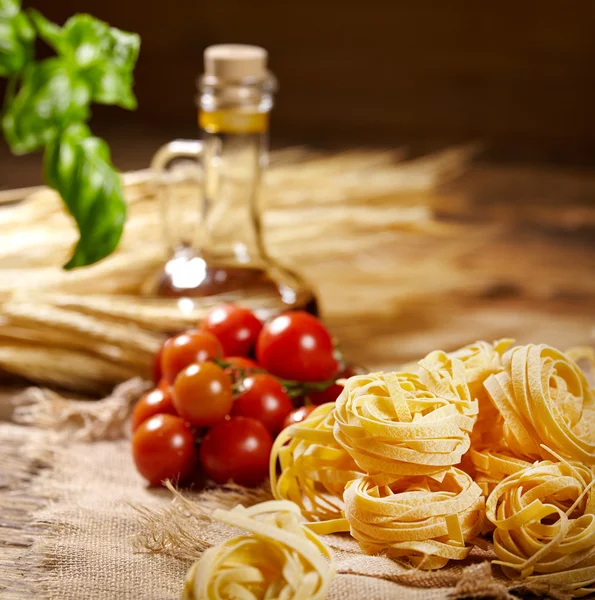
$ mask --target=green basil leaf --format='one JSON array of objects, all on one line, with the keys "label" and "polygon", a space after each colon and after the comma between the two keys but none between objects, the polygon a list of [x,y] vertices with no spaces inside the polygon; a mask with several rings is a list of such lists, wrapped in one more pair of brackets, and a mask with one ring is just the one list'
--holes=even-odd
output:
[{"label": "green basil leaf", "polygon": [[129,110],[134,110],[137,106],[136,98],[132,90],[133,86],[133,77],[131,72],[125,72],[111,64],[107,64],[100,67],[93,67],[86,71],[86,79],[92,87],[93,101],[100,104],[112,105],[116,105]]},{"label": "green basil leaf", "polygon": [[71,46],[76,64],[82,69],[81,76],[87,80],[91,88],[93,101],[102,104],[117,105],[126,109],[135,109],[137,105],[136,99],[132,91],[133,83],[133,71],[137,60],[140,47],[140,38],[137,34],[125,32],[113,27],[88,15],[83,14],[73,16],[64,26],[67,43]]},{"label": "green basil leaf", "polygon": [[69,269],[90,265],[104,258],[115,250],[122,235],[126,214],[126,204],[119,175],[111,162],[109,148],[103,140],[93,136],[85,125],[77,122],[64,130],[60,136],[47,146],[44,158],[44,167],[48,184],[60,193],[70,213],[76,221],[81,236],[71,258],[64,268]]},{"label": "green basil leaf", "polygon": [[0,77],[8,76],[20,73],[33,56],[33,44],[35,36],[35,31],[26,15],[20,12],[20,2],[13,0],[0,0]]},{"label": "green basil leaf", "polygon": [[132,92],[133,80],[133,70],[138,56],[140,45],[140,37],[136,34],[125,32],[109,26],[108,24],[87,14],[77,14],[70,18],[61,29],[48,21],[38,11],[31,11],[31,15],[40,36],[49,44],[77,70],[82,78],[86,80],[91,90],[93,102],[105,104],[114,104],[129,109],[136,109],[136,100]]},{"label": "green basil leaf", "polygon": [[79,79],[76,74],[59,58],[52,58],[41,62],[32,64],[25,69],[20,89],[6,108],[2,121],[5,138],[14,153],[21,154],[36,150],[55,139],[59,132],[71,122],[83,121],[89,118],[90,90],[87,83]]},{"label": "green basil leaf", "polygon": [[7,19],[11,18],[15,16],[20,12],[21,4],[20,0],[0,0],[0,19]]}]

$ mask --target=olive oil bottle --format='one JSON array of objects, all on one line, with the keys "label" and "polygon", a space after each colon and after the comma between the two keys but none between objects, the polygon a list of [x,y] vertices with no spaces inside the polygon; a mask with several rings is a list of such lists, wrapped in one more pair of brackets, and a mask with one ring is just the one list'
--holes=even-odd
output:
[{"label": "olive oil bottle", "polygon": [[[192,157],[202,161],[203,171],[201,211],[195,240],[170,240],[172,256],[161,271],[146,284],[146,292],[150,295],[192,299],[196,302],[207,297],[218,301],[244,303],[255,307],[261,316],[267,317],[286,310],[299,309],[317,314],[317,301],[314,293],[300,276],[277,263],[267,253],[262,237],[260,191],[263,171],[267,166],[269,118],[277,82],[267,69],[267,52],[260,47],[241,45],[217,45],[205,49],[205,74],[199,79],[198,118],[201,134],[201,141],[178,140],[166,145],[155,156],[152,167],[162,172],[175,158]],[[175,225],[170,223],[168,229],[170,239]]]}]

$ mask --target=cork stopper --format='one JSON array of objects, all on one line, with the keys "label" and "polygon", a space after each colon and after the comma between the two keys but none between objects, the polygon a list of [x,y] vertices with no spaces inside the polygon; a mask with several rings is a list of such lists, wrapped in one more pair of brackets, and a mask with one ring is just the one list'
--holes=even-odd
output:
[{"label": "cork stopper", "polygon": [[267,51],[259,46],[232,44],[221,44],[207,47],[204,52],[205,76],[216,78],[221,81],[238,81],[247,79],[258,80],[264,80],[267,76]]}]

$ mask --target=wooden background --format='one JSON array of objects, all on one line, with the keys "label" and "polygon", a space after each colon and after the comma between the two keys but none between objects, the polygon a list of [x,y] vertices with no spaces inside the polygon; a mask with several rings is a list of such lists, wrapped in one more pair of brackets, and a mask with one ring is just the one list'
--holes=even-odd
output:
[{"label": "wooden background", "polygon": [[[101,0],[26,1],[60,23],[75,12],[89,12],[116,26],[141,33],[143,44],[137,71],[138,112],[131,115],[119,109],[99,107],[94,110],[94,129],[109,140],[123,169],[143,166],[157,144],[175,136],[195,136],[195,78],[202,68],[202,51],[208,44],[224,42],[256,43],[270,49],[271,66],[281,84],[273,122],[275,142],[295,141],[326,145],[364,143],[395,145],[405,142],[421,149],[466,140],[485,140],[489,157],[590,165],[595,157],[595,3],[591,0],[502,0],[494,4],[469,0],[415,0],[169,0],[126,0],[112,3]],[[0,179],[11,178],[11,170],[31,172],[7,158],[5,152],[0,155]],[[27,164],[37,164],[35,159],[24,159]]]}]

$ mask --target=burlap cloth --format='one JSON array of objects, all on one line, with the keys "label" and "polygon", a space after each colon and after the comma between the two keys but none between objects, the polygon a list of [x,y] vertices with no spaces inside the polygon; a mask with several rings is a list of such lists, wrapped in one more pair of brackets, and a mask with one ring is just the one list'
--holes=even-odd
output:
[{"label": "burlap cloth", "polygon": [[[97,428],[95,415],[80,417],[88,409],[84,407],[73,412],[71,406],[46,395],[45,405],[33,418],[31,412],[22,413],[22,419],[44,424],[46,428],[8,424],[0,425],[0,598],[10,600],[36,597],[65,600],[108,599],[174,599],[179,597],[187,568],[204,548],[230,535],[229,530],[205,517],[214,505],[229,506],[240,500],[247,504],[266,498],[266,490],[247,493],[237,489],[227,489],[186,495],[200,509],[192,517],[181,502],[172,502],[172,493],[165,489],[148,489],[133,467],[128,439],[92,440],[98,437],[117,437],[123,427]],[[511,582],[501,579],[486,559],[493,557],[491,551],[477,548],[466,562],[431,573],[411,569],[387,558],[362,555],[352,539],[335,535],[324,538],[333,551],[338,573],[328,596],[329,600],[356,600],[488,598],[508,599],[528,596],[528,590],[511,587]],[[102,409],[121,421],[122,411],[117,402],[109,409]],[[59,436],[48,428],[53,416],[63,432]],[[77,436],[89,441],[73,441]]]}]

